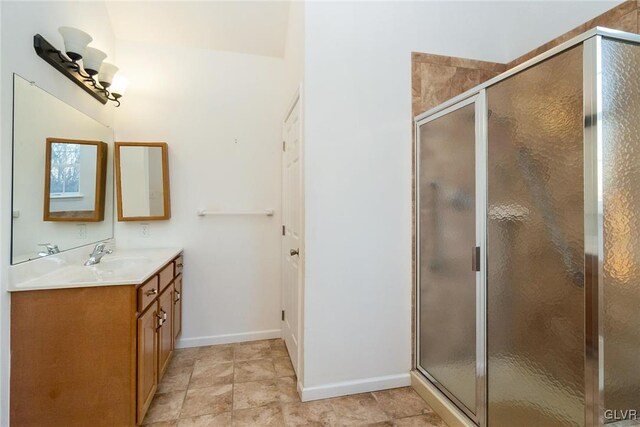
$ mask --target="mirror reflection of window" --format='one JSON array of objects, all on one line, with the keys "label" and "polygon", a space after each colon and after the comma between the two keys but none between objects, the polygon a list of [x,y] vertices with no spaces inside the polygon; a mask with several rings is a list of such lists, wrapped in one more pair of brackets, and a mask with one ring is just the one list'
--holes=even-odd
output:
[{"label": "mirror reflection of window", "polygon": [[53,143],[51,150],[51,175],[50,194],[52,198],[57,197],[81,196],[79,191],[80,185],[81,166],[80,161],[81,154],[80,145],[76,144],[69,144]]}]

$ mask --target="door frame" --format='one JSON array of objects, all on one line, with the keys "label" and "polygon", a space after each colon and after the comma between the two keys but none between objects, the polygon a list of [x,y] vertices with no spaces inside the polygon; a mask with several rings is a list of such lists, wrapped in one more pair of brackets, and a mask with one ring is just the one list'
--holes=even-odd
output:
[{"label": "door frame", "polygon": [[[488,136],[487,126],[488,116],[486,105],[486,91],[482,89],[466,98],[439,110],[415,122],[415,162],[414,166],[415,174],[415,233],[416,239],[415,248],[416,264],[414,290],[415,294],[415,334],[414,341],[416,370],[421,374],[451,401],[471,422],[482,427],[487,427],[487,367],[486,312],[486,289],[487,269],[486,256],[487,168]],[[420,228],[420,126],[471,104],[475,104],[475,157],[476,245],[480,247],[480,271],[476,273],[476,414],[472,413],[453,395],[441,384],[424,369],[420,365]]]},{"label": "door frame", "polygon": [[[284,143],[285,137],[285,125],[293,110],[298,105],[300,133],[299,146],[299,161],[300,169],[299,173],[300,185],[299,204],[298,208],[300,213],[300,223],[298,271],[298,284],[299,288],[298,299],[298,328],[297,332],[298,340],[297,363],[297,389],[300,394],[302,390],[304,374],[304,336],[303,332],[304,316],[304,303],[305,299],[304,295],[305,261],[305,194],[304,163],[305,159],[304,144],[304,119],[303,86],[301,82],[296,89],[290,101],[287,106],[281,125],[281,138]],[[284,300],[285,296],[284,289],[284,236],[281,236],[281,260],[281,310],[284,310]],[[285,192],[284,171],[284,150],[281,150],[281,189],[282,193],[281,202],[281,212],[284,212],[284,196]],[[281,336],[284,340],[284,321],[281,320]]]}]

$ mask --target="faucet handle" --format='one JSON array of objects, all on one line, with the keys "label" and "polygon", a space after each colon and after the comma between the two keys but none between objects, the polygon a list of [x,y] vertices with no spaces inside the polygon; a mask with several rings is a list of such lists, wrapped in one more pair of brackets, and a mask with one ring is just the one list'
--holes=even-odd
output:
[{"label": "faucet handle", "polygon": [[58,245],[50,243],[41,243],[37,245],[40,246],[45,247],[49,255],[50,254],[54,254],[59,253],[59,249]]},{"label": "faucet handle", "polygon": [[107,244],[107,242],[101,242],[97,243],[94,249],[94,252],[102,252],[104,251]]}]

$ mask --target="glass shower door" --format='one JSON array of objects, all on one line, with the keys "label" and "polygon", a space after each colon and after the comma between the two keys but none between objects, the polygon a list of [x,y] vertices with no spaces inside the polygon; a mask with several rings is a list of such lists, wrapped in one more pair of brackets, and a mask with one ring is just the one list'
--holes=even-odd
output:
[{"label": "glass shower door", "polygon": [[488,117],[488,206],[487,239],[488,276],[487,285],[488,423],[493,427],[513,427],[515,419],[519,427],[583,426],[585,422],[585,372],[584,357],[585,335],[584,242],[583,67],[582,44],[506,79],[487,89]]},{"label": "glass shower door", "polygon": [[477,212],[483,212],[476,196],[484,178],[476,179],[476,163],[482,151],[476,148],[483,145],[478,137],[481,131],[476,119],[480,115],[479,101],[484,100],[483,95],[478,95],[453,106],[418,123],[417,169],[418,183],[417,203],[418,243],[418,369],[474,421],[479,422],[483,409],[477,398],[483,389],[484,346],[477,343],[483,343],[484,333],[478,328],[481,312],[477,309],[481,288],[480,266],[482,234],[478,225]]}]

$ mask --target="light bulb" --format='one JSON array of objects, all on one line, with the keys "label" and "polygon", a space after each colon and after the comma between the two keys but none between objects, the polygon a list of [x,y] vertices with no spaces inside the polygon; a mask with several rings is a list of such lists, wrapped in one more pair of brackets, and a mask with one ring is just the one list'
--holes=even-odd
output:
[{"label": "light bulb", "polygon": [[127,78],[119,74],[117,74],[113,79],[113,81],[110,87],[110,91],[112,95],[119,97],[123,96],[126,91],[129,82]]}]

